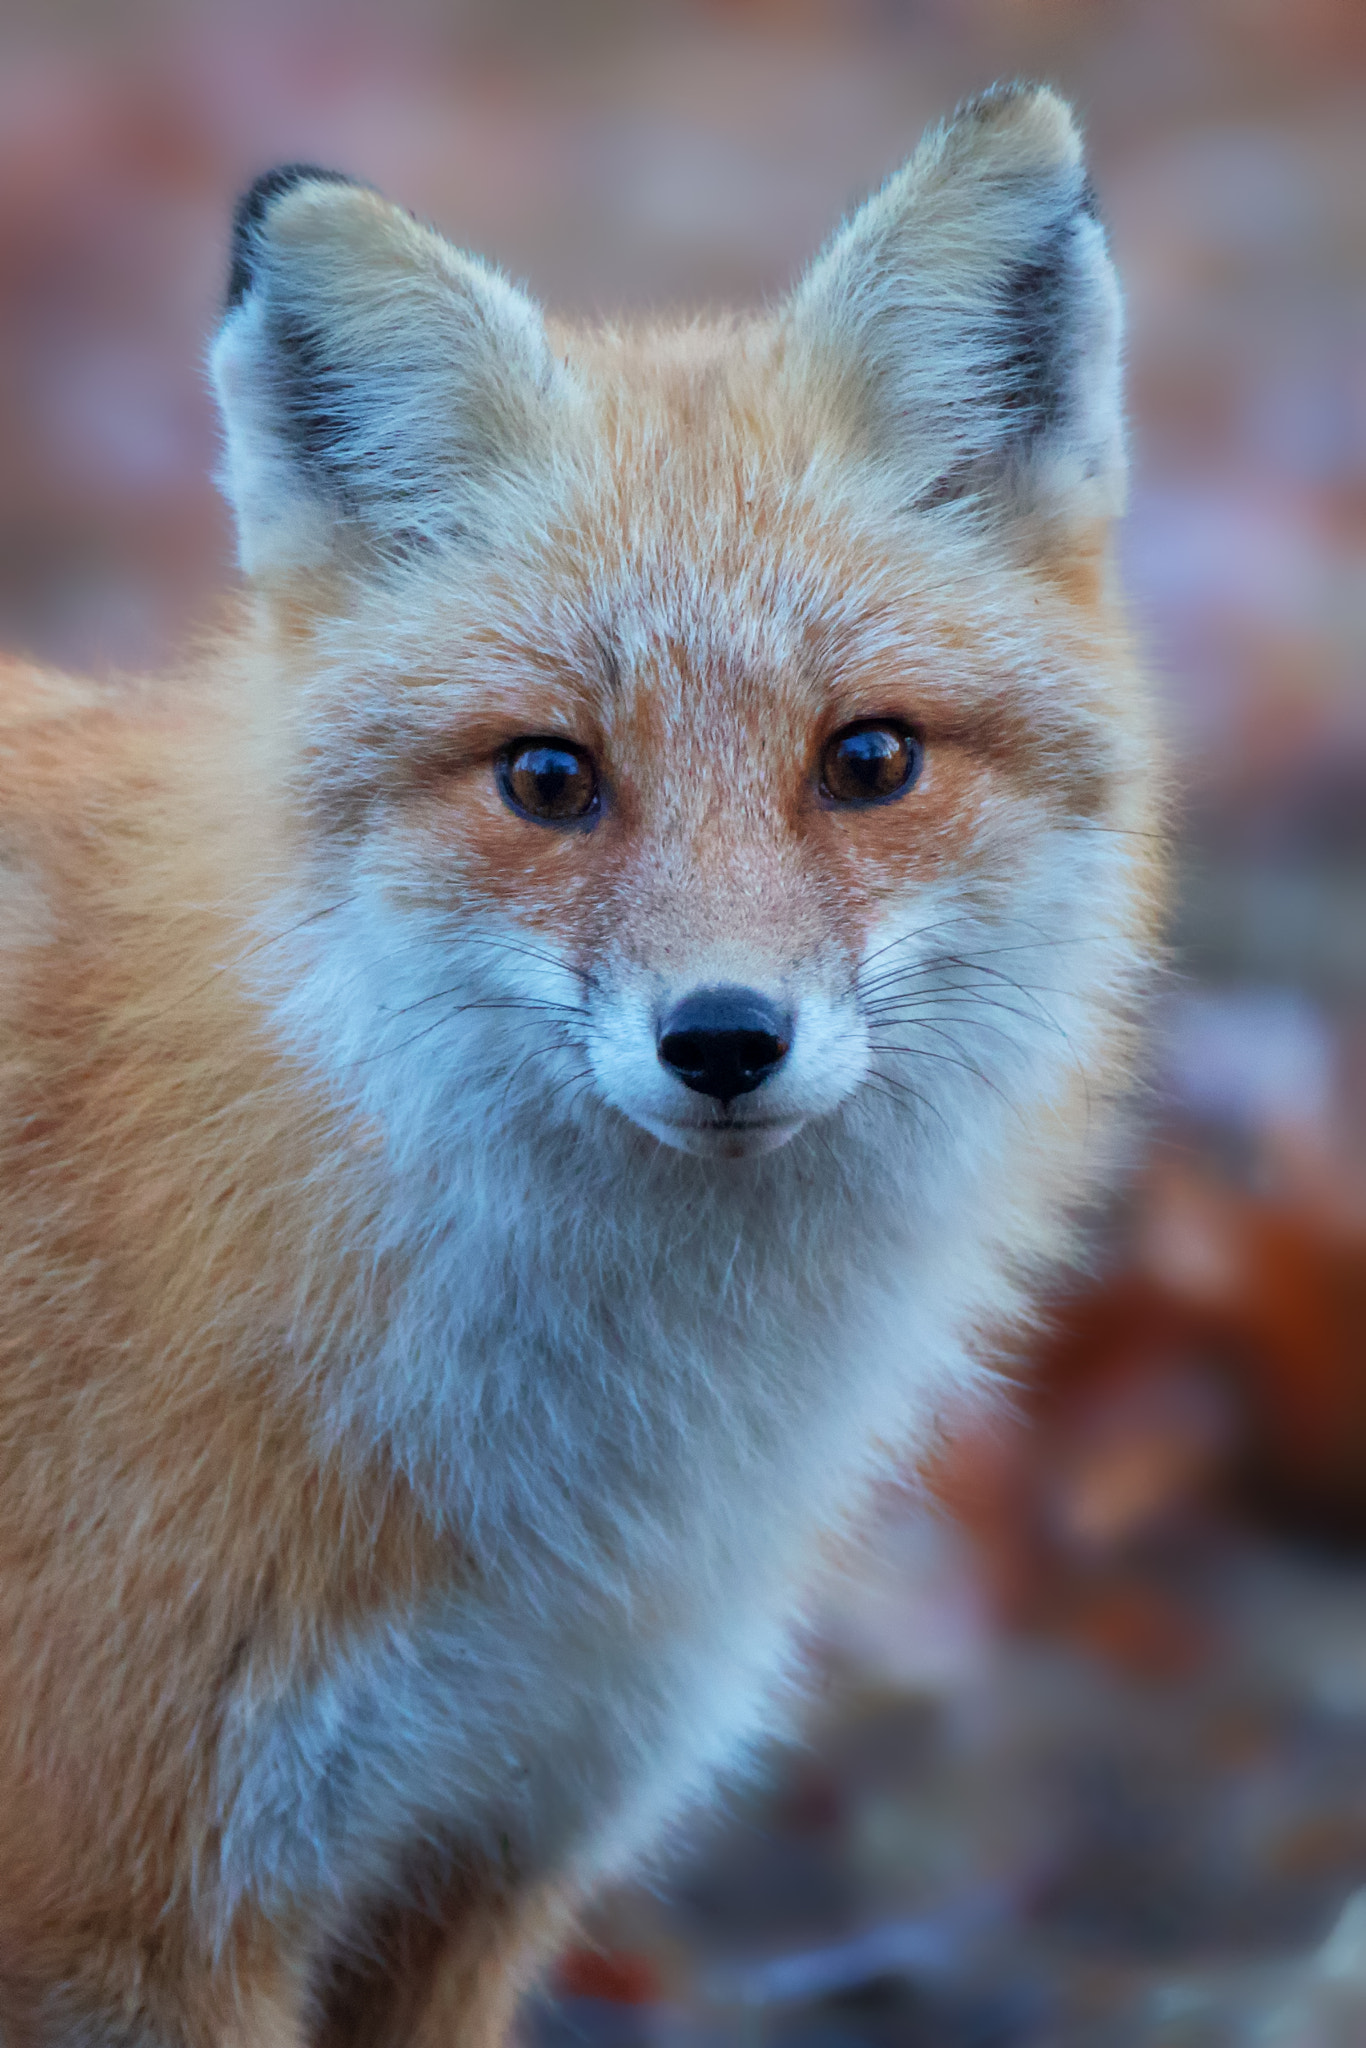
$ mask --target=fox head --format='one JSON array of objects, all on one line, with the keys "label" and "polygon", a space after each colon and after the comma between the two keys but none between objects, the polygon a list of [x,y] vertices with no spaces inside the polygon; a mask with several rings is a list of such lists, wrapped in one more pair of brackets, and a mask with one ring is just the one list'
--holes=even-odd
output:
[{"label": "fox head", "polygon": [[1148,803],[1144,743],[1108,582],[1106,530],[1124,495],[1118,295],[1069,111],[1050,91],[1012,86],[971,102],[839,230],[785,302],[751,319],[588,331],[551,323],[521,291],[364,187],[304,166],[269,173],[240,204],[228,310],[212,359],[226,430],[224,477],[291,750],[296,825],[311,886],[312,1031],[351,1072],[493,1090],[502,1113],[563,1130],[585,1121],[717,1159],[772,1150],[815,1119],[953,1135],[966,1109],[1059,1095],[1124,974],[1137,890],[1132,830]]}]

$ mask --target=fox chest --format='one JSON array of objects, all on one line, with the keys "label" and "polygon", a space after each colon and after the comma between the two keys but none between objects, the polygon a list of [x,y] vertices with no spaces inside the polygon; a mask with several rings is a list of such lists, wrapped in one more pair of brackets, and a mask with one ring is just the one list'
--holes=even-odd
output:
[{"label": "fox chest", "polygon": [[225,1914],[249,1896],[273,1911],[319,1901],[380,1901],[404,1885],[415,1855],[439,1843],[453,1866],[493,1870],[500,1881],[589,1883],[624,1870],[680,1811],[709,1792],[716,1778],[770,1721],[791,1603],[777,1573],[755,1557],[750,1573],[701,1555],[681,1558],[650,1587],[610,1588],[566,1579],[553,1595],[545,1585],[432,1596],[418,1609],[376,1620],[335,1655],[324,1674],[242,1711],[223,1746],[221,1903]]},{"label": "fox chest", "polygon": [[[248,1693],[223,1745],[221,1797],[225,1909],[248,1895],[280,1906],[354,1893],[384,1896],[399,1882],[414,1843],[433,1842],[526,1879],[590,1883],[623,1870],[773,1723],[796,1607],[817,1569],[820,1538],[860,1485],[870,1443],[898,1405],[889,1339],[844,1312],[833,1288],[827,1317],[799,1313],[785,1288],[765,1318],[728,1333],[715,1312],[701,1340],[660,1350],[653,1328],[623,1329],[624,1306],[614,1309],[615,1355],[631,1367],[630,1418],[611,1429],[607,1368],[541,1343],[514,1353],[506,1302],[486,1301],[470,1355],[501,1360],[523,1397],[459,1415],[474,1373],[448,1385],[440,1442],[480,1444],[483,1463],[462,1485],[479,1506],[462,1581],[366,1617],[307,1678]],[[838,1378],[829,1371],[835,1346],[850,1363]],[[690,1328],[680,1312],[666,1318],[671,1331]]]}]

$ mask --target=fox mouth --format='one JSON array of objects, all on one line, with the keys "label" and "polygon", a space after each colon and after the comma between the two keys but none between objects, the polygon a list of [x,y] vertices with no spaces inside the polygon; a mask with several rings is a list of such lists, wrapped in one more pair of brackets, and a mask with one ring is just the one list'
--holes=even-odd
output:
[{"label": "fox mouth", "polygon": [[735,1159],[752,1157],[778,1149],[796,1134],[806,1119],[802,1116],[776,1117],[741,1117],[723,1113],[706,1122],[684,1121],[651,1117],[639,1119],[643,1126],[662,1143],[700,1157]]}]

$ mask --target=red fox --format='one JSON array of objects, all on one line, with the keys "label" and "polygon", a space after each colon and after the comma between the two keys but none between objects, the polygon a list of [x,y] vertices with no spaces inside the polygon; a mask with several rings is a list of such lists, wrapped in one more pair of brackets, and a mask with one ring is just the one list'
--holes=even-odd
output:
[{"label": "red fox", "polygon": [[489,2048],[592,1887],[630,1868],[783,1718],[794,1622],[831,1543],[891,1454],[911,1457],[976,1387],[1112,1161],[1161,903],[1160,768],[1106,538],[1124,491],[1117,290],[1069,111],[1049,90],[1013,85],[968,103],[840,230],[785,301],[753,318],[585,330],[548,321],[520,290],[360,184],[301,165],[265,175],[238,207],[227,311],[212,354],[246,592],[223,644],[175,682],[97,687],[11,664],[0,710],[0,2028],[7,2048]]}]

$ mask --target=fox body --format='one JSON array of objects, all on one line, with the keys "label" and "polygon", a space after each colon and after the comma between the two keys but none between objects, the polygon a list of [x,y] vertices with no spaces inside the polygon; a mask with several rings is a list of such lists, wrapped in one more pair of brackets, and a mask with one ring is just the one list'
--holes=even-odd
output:
[{"label": "fox body", "polygon": [[188,679],[99,688],[12,666],[0,702],[0,2026],[7,2045],[501,2041],[521,1982],[588,1887],[630,1866],[776,1719],[793,1623],[828,1542],[892,1449],[909,1456],[974,1388],[1108,1163],[1159,899],[1154,748],[1109,569],[1107,529],[1123,495],[1116,291],[1068,112],[1047,90],[1006,88],[969,105],[841,230],[786,302],[754,320],[590,332],[550,325],[519,291],[362,187],[298,167],[262,179],[240,208],[229,309],[213,357],[247,588],[234,629]]}]

